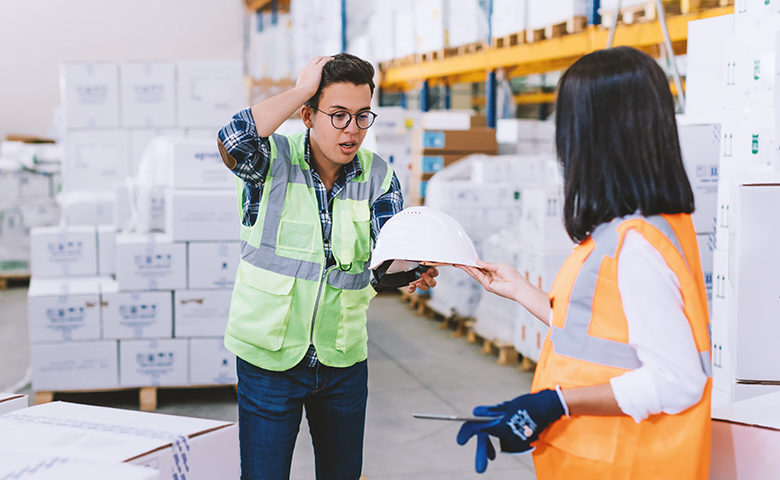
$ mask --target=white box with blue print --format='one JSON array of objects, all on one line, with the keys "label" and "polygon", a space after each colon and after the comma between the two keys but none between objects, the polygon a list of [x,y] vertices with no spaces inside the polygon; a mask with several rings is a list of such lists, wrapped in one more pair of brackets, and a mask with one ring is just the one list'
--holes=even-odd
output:
[{"label": "white box with blue print", "polygon": [[101,309],[103,324],[103,338],[111,339],[171,338],[173,334],[173,312],[172,291],[145,291],[119,292],[115,282],[112,291],[104,291],[101,295]]},{"label": "white box with blue print", "polygon": [[72,226],[70,227],[41,227],[32,229],[30,238],[31,258],[31,273],[33,277],[97,276],[97,240],[95,227],[89,226]]},{"label": "white box with blue print", "polygon": [[222,241],[224,242],[188,242],[188,289],[232,289],[235,281],[236,271],[241,255],[240,242]]},{"label": "white box with blue print", "polygon": [[173,243],[169,237],[161,234],[119,234],[116,239],[116,280],[120,291],[157,290],[172,290],[186,287],[186,245],[182,243]]},{"label": "white box with blue print", "polygon": [[187,339],[172,339],[129,340],[119,340],[119,372],[120,386],[125,387],[156,386],[183,386],[189,384],[189,345]]}]

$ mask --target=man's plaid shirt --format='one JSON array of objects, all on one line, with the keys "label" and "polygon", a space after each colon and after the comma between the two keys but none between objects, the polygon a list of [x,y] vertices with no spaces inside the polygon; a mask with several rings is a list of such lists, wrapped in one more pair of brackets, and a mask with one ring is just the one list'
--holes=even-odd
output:
[{"label": "man's plaid shirt", "polygon": [[[270,140],[259,135],[250,109],[246,108],[234,115],[229,123],[219,131],[218,138],[227,153],[237,162],[230,170],[245,183],[243,224],[249,226],[253,225],[257,217],[264,184],[270,165]],[[322,229],[323,241],[327,266],[335,264],[330,243],[332,224],[332,201],[350,180],[362,174],[362,169],[356,156],[349,164],[344,165],[342,173],[328,192],[315,169],[312,170]],[[374,242],[380,229],[388,219],[403,209],[403,200],[399,181],[394,173],[388,191],[377,199],[371,206],[371,237]],[[305,149],[304,160],[311,166],[309,136],[307,131],[305,138]],[[311,346],[307,355],[308,365],[315,366],[317,362],[313,346]]]}]

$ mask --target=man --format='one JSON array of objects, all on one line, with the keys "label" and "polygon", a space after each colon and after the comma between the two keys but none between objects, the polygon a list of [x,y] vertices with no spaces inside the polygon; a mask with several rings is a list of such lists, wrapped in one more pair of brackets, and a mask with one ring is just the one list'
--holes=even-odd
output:
[{"label": "man", "polygon": [[[385,221],[403,208],[400,185],[391,167],[378,156],[359,148],[376,115],[369,110],[374,87],[372,65],[344,52],[333,57],[317,57],[300,71],[295,87],[237,113],[219,133],[219,149],[225,163],[237,176],[241,228],[242,254],[232,298],[224,345],[237,356],[239,421],[242,479],[288,479],[293,450],[304,406],[314,446],[317,479],[355,479],[360,478],[367,392],[367,364],[366,309],[375,292],[368,267],[372,241]],[[307,133],[285,136],[273,132],[299,108]],[[410,290],[435,286],[435,268],[414,275]],[[397,286],[399,274],[373,279],[380,286]]]}]

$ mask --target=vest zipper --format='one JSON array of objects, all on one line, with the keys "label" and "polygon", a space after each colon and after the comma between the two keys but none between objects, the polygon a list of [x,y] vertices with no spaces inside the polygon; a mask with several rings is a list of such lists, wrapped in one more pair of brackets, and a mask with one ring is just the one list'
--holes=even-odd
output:
[{"label": "vest zipper", "polygon": [[319,303],[324,285],[330,272],[337,267],[337,265],[333,265],[326,268],[322,276],[319,286],[315,303],[310,332],[310,344],[313,344],[313,334],[316,318],[318,311]]}]

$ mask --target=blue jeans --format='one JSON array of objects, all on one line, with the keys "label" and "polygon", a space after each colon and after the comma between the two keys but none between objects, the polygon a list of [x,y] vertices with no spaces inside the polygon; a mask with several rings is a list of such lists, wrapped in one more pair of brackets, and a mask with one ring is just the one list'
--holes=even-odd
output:
[{"label": "blue jeans", "polygon": [[313,368],[302,363],[284,372],[265,370],[237,358],[239,427],[242,480],[289,480],[293,452],[304,406],[314,448],[316,478],[322,480],[358,480],[361,474],[367,391],[367,362],[363,361],[347,368],[328,367],[319,363]]}]

